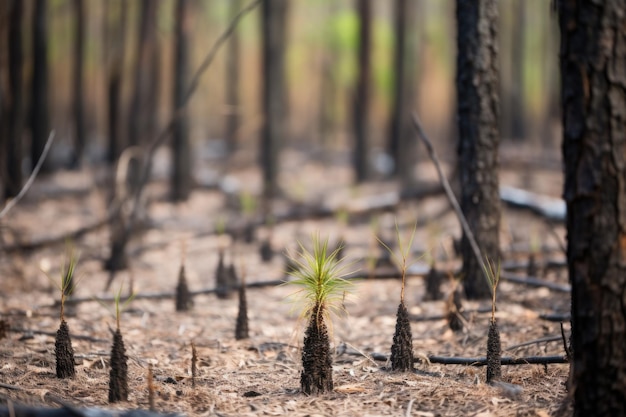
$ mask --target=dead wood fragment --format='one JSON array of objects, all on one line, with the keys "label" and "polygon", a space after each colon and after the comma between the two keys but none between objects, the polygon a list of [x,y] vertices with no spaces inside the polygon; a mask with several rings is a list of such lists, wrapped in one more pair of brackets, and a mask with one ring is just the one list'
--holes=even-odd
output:
[{"label": "dead wood fragment", "polygon": [[192,354],[191,365],[192,387],[195,388],[196,386],[197,368],[197,364],[198,358],[195,343],[192,342],[191,345]]},{"label": "dead wood fragment", "polygon": [[563,292],[570,292],[572,287],[568,284],[561,284],[539,279],[531,276],[525,277],[505,272],[501,272],[500,278],[507,281],[530,286],[537,287],[544,287],[554,291]]},{"label": "dead wood fragment", "polygon": [[[554,356],[539,356],[517,357],[501,357],[501,365],[505,366],[538,364],[542,365],[553,364],[562,364],[569,363],[567,356],[561,355],[556,355]],[[481,366],[487,366],[487,361],[486,357],[476,357],[472,358],[454,357],[428,356],[430,363],[435,363],[447,365],[458,365]]]}]

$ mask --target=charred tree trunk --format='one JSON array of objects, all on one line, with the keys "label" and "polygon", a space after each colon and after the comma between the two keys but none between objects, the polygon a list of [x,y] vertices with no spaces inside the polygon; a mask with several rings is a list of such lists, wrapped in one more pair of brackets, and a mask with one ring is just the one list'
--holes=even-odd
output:
[{"label": "charred tree trunk", "polygon": [[72,167],[79,168],[83,157],[86,144],[86,134],[84,108],[85,108],[83,81],[84,77],[84,57],[85,21],[86,17],[84,0],[73,0],[75,16],[74,62],[73,77],[73,108],[75,127],[75,138],[74,153],[72,163]]},{"label": "charred tree trunk", "polygon": [[394,160],[394,174],[408,187],[412,182],[412,157],[414,149],[412,137],[412,126],[410,117],[415,101],[415,89],[416,71],[415,58],[417,54],[416,43],[417,0],[395,0],[395,33],[396,31],[394,64],[395,70],[395,80],[389,151]]},{"label": "charred tree trunk", "polygon": [[353,114],[354,132],[354,162],[355,177],[357,182],[362,182],[366,180],[369,174],[368,163],[368,116],[370,89],[371,59],[371,44],[372,32],[371,28],[372,14],[372,5],[371,0],[357,0],[357,11],[360,23],[358,53],[358,77],[354,102]]},{"label": "charred tree trunk", "polygon": [[286,20],[288,5],[288,0],[263,0],[262,5],[262,27],[263,49],[262,55],[263,79],[262,106],[264,117],[260,154],[263,171],[264,190],[263,195],[267,202],[277,195],[278,185],[279,152],[285,139],[286,124],[285,120],[286,104],[285,56],[286,42]]},{"label": "charred tree trunk", "polygon": [[597,2],[589,0],[559,1],[559,14],[561,33],[561,60],[563,136],[562,148],[565,167],[564,199],[567,205],[567,223],[568,239],[567,254],[572,293],[573,360],[571,374],[573,384],[576,416],[626,416],[626,312],[624,308],[626,281],[626,127],[626,35],[626,4],[622,1]]},{"label": "charred tree trunk", "polygon": [[[227,107],[225,133],[225,139],[230,153],[237,151],[238,141],[238,134],[240,115],[239,84],[240,80],[240,41],[238,31],[234,31],[230,37],[228,44],[226,68],[226,103]],[[242,0],[230,0],[230,14],[232,20],[240,10],[242,4]]]},{"label": "charred tree trunk", "polygon": [[510,81],[507,90],[506,122],[504,136],[519,141],[525,139],[526,133],[526,122],[524,96],[525,87],[524,84],[524,56],[526,29],[526,0],[515,0],[513,11],[513,21],[510,29],[511,31],[510,55],[511,59],[510,65]]},{"label": "charred tree trunk", "polygon": [[[157,71],[156,66],[156,32],[157,0],[141,0],[138,49],[135,70],[134,88],[129,117],[128,145],[133,146],[143,144],[148,138],[152,137],[154,133],[155,103],[151,103],[151,99],[155,99],[154,87],[156,83]],[[138,185],[139,165],[134,161],[129,168],[130,185],[133,189]]]},{"label": "charred tree trunk", "polygon": [[173,105],[175,120],[172,131],[173,165],[171,181],[171,196],[173,201],[186,201],[191,193],[192,182],[191,173],[191,151],[189,137],[189,124],[187,111],[183,108],[188,80],[189,66],[189,43],[191,20],[189,0],[177,0],[175,14],[176,23],[175,34],[173,96],[174,101]]},{"label": "charred tree trunk", "polygon": [[[48,47],[47,22],[47,0],[35,0],[33,15],[33,70],[31,88],[31,112],[30,116],[31,138],[31,169],[33,169],[43,152],[49,132],[48,82],[48,70],[47,51]],[[44,163],[41,171],[45,171],[49,169],[49,163]]]},{"label": "charred tree trunk", "polygon": [[6,132],[6,147],[4,151],[6,156],[6,178],[4,190],[5,198],[17,196],[21,188],[23,179],[22,170],[23,151],[22,146],[23,124],[24,117],[23,106],[23,93],[22,78],[23,64],[22,23],[24,5],[22,0],[13,0],[9,8],[8,49],[9,82],[7,111]]},{"label": "charred tree trunk", "polygon": [[[497,28],[498,20],[497,0],[457,0],[456,7],[457,29],[457,71],[456,76],[459,141],[458,146],[458,159],[461,187],[461,206],[470,226],[483,253],[490,261],[497,263],[499,258],[499,240],[500,208],[498,170],[499,122],[499,78]],[[463,260],[463,280],[466,296],[471,299],[490,297],[490,287],[484,277],[481,263],[476,259],[468,239],[464,233],[461,244]]]},{"label": "charred tree trunk", "polygon": [[[107,96],[108,104],[108,154],[107,159],[110,164],[114,164],[118,159],[125,146],[122,130],[122,85],[126,38],[127,16],[127,0],[121,0],[112,2],[108,0],[106,4],[116,3],[116,7],[111,16],[107,16],[107,20],[108,62]],[[109,5],[109,12],[112,8]]]}]

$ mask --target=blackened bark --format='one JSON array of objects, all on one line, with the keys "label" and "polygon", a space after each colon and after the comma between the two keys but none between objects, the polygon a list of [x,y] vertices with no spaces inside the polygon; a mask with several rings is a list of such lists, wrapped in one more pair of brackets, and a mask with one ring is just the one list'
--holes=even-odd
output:
[{"label": "blackened bark", "polygon": [[173,104],[175,119],[172,129],[173,167],[171,181],[171,197],[173,201],[186,201],[191,193],[192,182],[191,171],[191,151],[189,137],[189,124],[187,111],[183,107],[185,103],[185,97],[189,74],[189,42],[191,27],[191,20],[189,0],[177,0],[176,4],[175,17],[176,24],[175,33],[174,79]]},{"label": "blackened bark", "polygon": [[10,8],[9,30],[8,39],[9,65],[9,83],[7,111],[6,144],[6,178],[4,190],[5,197],[15,197],[21,189],[23,179],[22,170],[23,150],[22,146],[23,124],[24,120],[22,76],[23,68],[22,22],[23,16],[23,0],[12,0]]},{"label": "blackened bark", "polygon": [[73,108],[75,128],[75,136],[74,153],[72,163],[73,168],[79,168],[84,152],[86,144],[85,111],[84,90],[83,80],[84,78],[84,61],[85,21],[86,17],[84,0],[73,0],[75,16],[74,62],[73,75]]},{"label": "blackened bark", "polygon": [[[234,31],[231,35],[228,41],[226,61],[226,104],[228,108],[226,116],[225,138],[228,148],[231,153],[237,149],[240,112],[239,86],[240,80],[240,41],[238,31]],[[232,20],[240,10],[242,5],[242,0],[230,0],[230,8],[229,13]]]},{"label": "blackened bark", "polygon": [[111,352],[110,363],[109,396],[109,403],[113,403],[121,401],[127,401],[129,392],[128,381],[128,372],[126,352],[122,334],[118,328],[114,334],[114,339]]},{"label": "blackened bark", "polygon": [[372,31],[371,27],[372,15],[372,5],[371,0],[357,0],[357,12],[360,24],[359,28],[358,62],[358,76],[354,101],[353,113],[354,133],[354,151],[353,160],[356,182],[364,182],[368,177],[369,172],[368,165],[368,115],[370,92],[371,64],[371,45]]},{"label": "blackened bark", "polygon": [[264,114],[264,119],[260,152],[264,186],[263,196],[268,201],[275,197],[278,191],[278,183],[279,153],[285,139],[286,123],[285,119],[286,111],[286,89],[285,66],[286,32],[288,0],[263,0],[262,5],[262,40],[263,44],[262,65],[263,88],[262,93],[262,110]]},{"label": "blackened bark", "polygon": [[239,298],[238,313],[236,321],[235,336],[237,340],[247,339],[249,336],[248,308],[247,306],[246,289],[245,282],[241,281],[243,282],[239,286],[238,295],[239,293]]},{"label": "blackened bark", "polygon": [[395,332],[393,338],[393,343],[391,349],[391,368],[395,371],[405,372],[413,370],[413,354],[412,333],[410,323],[409,314],[404,302],[401,302],[398,307],[396,318],[396,323]]},{"label": "blackened bark", "polygon": [[410,117],[415,101],[416,62],[417,52],[416,43],[417,6],[418,2],[414,0],[395,0],[395,55],[394,59],[395,81],[389,148],[389,152],[393,157],[395,164],[393,173],[399,177],[406,188],[412,183],[414,142],[412,135],[413,130]]},{"label": "blackened bark", "polygon": [[176,289],[176,312],[188,311],[193,305],[193,300],[187,284],[186,278],[185,269],[184,265],[181,265],[179,272],[178,283]]},{"label": "blackened bark", "polygon": [[[48,82],[48,77],[47,42],[48,38],[47,29],[47,0],[35,0],[33,16],[33,70],[31,88],[31,112],[30,116],[31,138],[31,170],[34,168],[42,154],[49,132]],[[42,166],[42,171],[49,171],[49,164],[45,162]]]},{"label": "blackened bark", "polygon": [[496,320],[492,318],[488,332],[486,361],[487,361],[486,378],[487,384],[501,380],[501,343],[499,331]]},{"label": "blackened bark", "polygon": [[[497,263],[499,258],[499,239],[500,209],[498,170],[499,122],[499,77],[497,27],[498,23],[498,6],[496,0],[457,0],[456,6],[457,28],[457,71],[456,75],[458,126],[459,134],[458,159],[461,188],[461,206],[479,246],[489,261]],[[466,296],[471,299],[486,298],[490,296],[490,287],[484,278],[481,264],[475,257],[468,239],[464,233],[461,244],[463,259],[463,282]]]},{"label": "blackened bark", "polygon": [[624,308],[626,277],[626,68],[626,4],[622,1],[569,0],[558,2],[561,34],[561,60],[563,136],[562,148],[565,167],[564,199],[567,205],[567,225],[568,235],[567,258],[572,291],[572,335],[573,351],[572,378],[576,416],[601,416],[626,415],[626,312]]},{"label": "blackened bark", "polygon": [[68,326],[66,321],[62,320],[59,328],[56,334],[55,345],[56,373],[57,377],[63,379],[73,377],[75,376],[74,350],[73,349]]},{"label": "blackened bark", "polygon": [[329,392],[333,391],[332,362],[332,358],[328,330],[323,318],[323,313],[317,305],[313,311],[318,313],[312,315],[305,333],[302,354],[302,359],[303,369],[301,373],[301,391],[308,395]]},{"label": "blackened bark", "polygon": [[[107,159],[110,164],[114,164],[118,159],[125,146],[122,130],[122,108],[123,104],[122,95],[122,86],[126,38],[127,19],[128,9],[126,0],[120,0],[116,2],[117,6],[107,22],[108,57],[109,62],[108,67],[107,93],[108,107],[108,152]],[[113,3],[108,0],[107,4]]]}]

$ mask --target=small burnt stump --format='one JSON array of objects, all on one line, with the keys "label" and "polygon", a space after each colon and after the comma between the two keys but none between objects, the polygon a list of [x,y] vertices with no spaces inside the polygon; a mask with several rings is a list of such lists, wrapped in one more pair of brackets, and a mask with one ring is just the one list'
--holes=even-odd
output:
[{"label": "small burnt stump", "polygon": [[396,323],[395,332],[393,338],[393,343],[391,349],[391,370],[404,372],[413,370],[413,357],[412,334],[408,310],[403,302],[401,302],[398,307],[396,319]]},{"label": "small burnt stump", "polygon": [[62,379],[74,377],[75,375],[74,353],[72,345],[68,326],[66,321],[62,320],[59,328],[56,333],[55,344],[56,374],[58,378]]},{"label": "small burnt stump", "polygon": [[115,333],[111,353],[111,364],[109,386],[109,402],[113,403],[121,401],[127,401],[129,392],[128,383],[128,376],[127,357],[125,353],[125,348],[122,334],[118,328]]},{"label": "small burnt stump", "polygon": [[181,265],[178,279],[178,283],[176,289],[176,311],[180,312],[184,311],[188,311],[193,305],[193,300],[186,281],[185,266]]},{"label": "small burnt stump", "polygon": [[426,278],[426,292],[423,300],[428,300],[432,301],[439,300],[443,297],[440,289],[443,276],[436,268],[433,262]]},{"label": "small burnt stump", "polygon": [[239,293],[239,305],[238,314],[236,322],[235,335],[236,340],[240,340],[247,339],[249,335],[248,317],[247,310],[246,287],[243,281],[239,287],[238,295]]},{"label": "small burnt stump", "polygon": [[462,311],[461,293],[456,289],[450,296],[447,305],[448,309],[447,318],[449,328],[455,332],[459,332],[463,330]]},{"label": "small burnt stump", "polygon": [[314,314],[311,318],[305,333],[302,357],[303,369],[301,373],[301,388],[302,392],[308,395],[325,393],[333,391],[332,362],[332,358],[330,348],[330,344],[327,327],[321,317]]},{"label": "small burnt stump", "polygon": [[487,383],[490,383],[501,380],[501,344],[499,331],[496,320],[492,319],[490,324],[487,343],[487,354],[486,358],[487,362],[487,375],[486,377]]}]

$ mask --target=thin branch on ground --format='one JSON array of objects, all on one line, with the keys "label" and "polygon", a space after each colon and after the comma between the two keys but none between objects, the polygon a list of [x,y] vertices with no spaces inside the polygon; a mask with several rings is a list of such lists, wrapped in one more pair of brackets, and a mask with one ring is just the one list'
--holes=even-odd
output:
[{"label": "thin branch on ground", "polygon": [[569,322],[571,319],[571,314],[569,313],[547,313],[545,314],[540,314],[539,317],[540,319],[552,322]]},{"label": "thin branch on ground", "polygon": [[500,279],[519,284],[536,287],[544,287],[554,291],[563,292],[571,292],[571,286],[568,284],[561,284],[539,279],[534,277],[520,276],[513,274],[505,272],[501,272]]},{"label": "thin branch on ground", "polygon": [[[486,261],[478,245],[474,235],[469,225],[446,177],[440,163],[433,146],[422,127],[416,114],[412,113],[412,122],[419,136],[426,146],[428,153],[436,168],[440,180],[447,196],[460,222],[464,232],[468,240],[479,265],[483,265]],[[490,289],[492,288],[490,279],[485,268],[482,268],[483,274],[488,284]]]},{"label": "thin branch on ground", "polygon": [[510,346],[505,349],[505,351],[509,351],[528,346],[536,344],[553,342],[562,340],[560,335],[558,336],[548,336],[524,342],[514,345]]},{"label": "thin branch on ground", "polygon": [[56,131],[52,130],[49,135],[41,155],[38,161],[30,175],[27,181],[22,188],[15,198],[14,198],[7,203],[0,213],[0,219],[6,216],[11,209],[17,205],[31,187],[42,166],[44,161],[47,156],[55,136],[55,132]]},{"label": "thin branch on ground", "polygon": [[[538,364],[542,365],[553,364],[564,364],[569,363],[567,356],[563,355],[556,355],[552,356],[539,356],[517,357],[501,357],[502,365],[525,365]],[[487,365],[486,357],[475,357],[473,358],[457,357],[428,356],[431,363],[435,363],[447,365],[466,365],[478,367]]]},{"label": "thin branch on ground", "polygon": [[[9,331],[13,333],[31,334],[36,335],[43,335],[52,337],[56,337],[56,332],[19,328],[10,327]],[[71,339],[82,340],[97,343],[110,343],[110,339],[103,339],[97,338],[90,336],[71,333]]]}]

